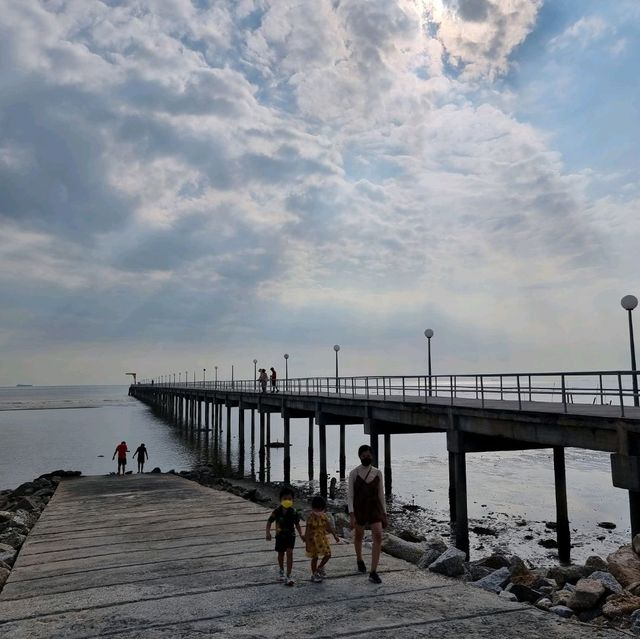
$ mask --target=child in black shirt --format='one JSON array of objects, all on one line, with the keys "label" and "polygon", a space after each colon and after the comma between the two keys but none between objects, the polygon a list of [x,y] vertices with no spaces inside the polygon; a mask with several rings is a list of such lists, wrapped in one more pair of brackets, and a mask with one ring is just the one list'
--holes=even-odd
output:
[{"label": "child in black shirt", "polygon": [[[283,487],[280,492],[280,499],[281,505],[272,512],[266,524],[266,540],[271,541],[271,525],[276,522],[275,549],[278,554],[279,574],[278,580],[289,586],[294,586],[294,581],[291,577],[293,558],[293,552],[296,536],[296,528],[303,542],[304,538],[300,525],[300,515],[293,507],[293,492],[291,488]],[[284,559],[285,553],[287,558],[287,573],[285,578],[284,567]]]}]

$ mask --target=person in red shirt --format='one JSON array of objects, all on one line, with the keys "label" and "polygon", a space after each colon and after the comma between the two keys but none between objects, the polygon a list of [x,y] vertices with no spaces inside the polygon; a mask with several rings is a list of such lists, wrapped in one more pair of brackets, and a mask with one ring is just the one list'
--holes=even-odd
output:
[{"label": "person in red shirt", "polygon": [[129,452],[126,442],[122,441],[116,448],[112,460],[114,460],[117,453],[118,459],[118,469],[117,474],[119,475],[121,469],[124,476],[125,472],[125,469],[127,461],[126,453]]}]

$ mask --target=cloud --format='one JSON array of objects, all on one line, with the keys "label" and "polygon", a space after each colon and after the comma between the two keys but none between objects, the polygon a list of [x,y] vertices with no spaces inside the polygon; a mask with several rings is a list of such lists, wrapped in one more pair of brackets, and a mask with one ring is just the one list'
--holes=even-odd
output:
[{"label": "cloud", "polygon": [[600,16],[593,15],[582,17],[567,28],[564,32],[550,40],[549,45],[553,50],[561,50],[568,47],[573,47],[586,48],[601,39],[612,35],[616,31]]}]

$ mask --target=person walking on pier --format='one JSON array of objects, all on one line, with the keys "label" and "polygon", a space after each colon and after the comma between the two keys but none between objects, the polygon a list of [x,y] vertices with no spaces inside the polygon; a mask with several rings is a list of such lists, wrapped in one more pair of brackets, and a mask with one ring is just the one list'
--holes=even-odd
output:
[{"label": "person walking on pier", "polygon": [[143,473],[143,469],[145,461],[145,456],[148,460],[148,452],[146,448],[144,443],[141,444],[136,450],[133,456],[135,458],[137,458],[138,469],[138,473]]},{"label": "person walking on pier", "polygon": [[362,555],[362,545],[366,526],[371,527],[372,541],[371,570],[369,574],[369,581],[380,585],[381,580],[377,572],[382,542],[382,530],[387,524],[387,520],[382,471],[372,466],[373,456],[371,447],[365,444],[359,447],[358,452],[361,464],[350,472],[348,483],[348,505],[351,527],[354,531],[354,543],[357,559],[358,572],[366,573],[366,567]]},{"label": "person walking on pier", "polygon": [[[276,522],[275,549],[278,554],[279,575],[278,580],[283,582],[288,586],[293,586],[295,582],[291,576],[293,561],[293,553],[296,537],[296,528],[302,540],[306,540],[300,526],[300,515],[293,507],[294,494],[291,488],[285,487],[280,490],[280,506],[273,511],[268,519],[266,526],[266,540],[271,541],[271,525]],[[284,561],[285,553],[287,558],[286,577],[284,571]]]},{"label": "person walking on pier", "polygon": [[277,385],[277,374],[273,366],[270,369],[271,373],[270,377],[271,387],[271,392],[279,392]]},{"label": "person walking on pier", "polygon": [[126,442],[122,441],[119,445],[117,445],[111,460],[115,459],[117,453],[118,459],[118,468],[117,473],[119,476],[121,469],[124,476],[125,471],[127,460],[126,455],[129,451]]},{"label": "person walking on pier", "polygon": [[[312,510],[305,523],[305,540],[306,554],[311,560],[311,581],[315,583],[322,582],[326,576],[324,568],[331,557],[331,549],[326,535],[331,532],[337,544],[341,542],[332,523],[330,518],[326,513],[326,502],[324,498],[320,496],[314,496],[311,502],[311,506]],[[322,557],[319,564],[319,557]]]},{"label": "person walking on pier", "polygon": [[266,369],[262,368],[260,369],[259,370],[260,374],[258,378],[258,380],[260,384],[261,391],[262,393],[266,393],[266,389],[268,378],[266,371]]}]

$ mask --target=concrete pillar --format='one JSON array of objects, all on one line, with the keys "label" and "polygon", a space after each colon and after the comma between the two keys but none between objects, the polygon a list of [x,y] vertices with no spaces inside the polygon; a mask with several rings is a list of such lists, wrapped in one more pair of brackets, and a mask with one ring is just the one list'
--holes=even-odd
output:
[{"label": "concrete pillar", "polygon": [[308,421],[308,477],[309,481],[313,481],[314,475],[314,418],[310,417]]},{"label": "concrete pillar", "polygon": [[271,427],[270,412],[266,412],[266,439],[267,447],[270,447],[271,439]]},{"label": "concrete pillar", "polygon": [[378,467],[379,465],[379,437],[372,424],[370,435],[370,444],[372,451],[372,462],[373,466]]},{"label": "concrete pillar", "polygon": [[231,462],[231,442],[232,438],[231,421],[231,416],[232,408],[228,404],[227,409],[227,414],[226,421],[227,425],[226,446],[226,454],[227,466],[230,466]]},{"label": "concrete pillar", "polygon": [[255,448],[255,409],[251,408],[251,448],[253,452]]},{"label": "concrete pillar", "polygon": [[568,514],[566,486],[566,476],[564,447],[554,447],[553,450],[556,505],[556,513],[558,552],[560,562],[566,564],[570,564],[570,534]]},{"label": "concrete pillar", "polygon": [[449,485],[449,500],[450,518],[450,522],[455,522],[457,518],[456,501],[457,498],[456,493],[456,484],[455,457],[453,452],[449,452],[448,455]]},{"label": "concrete pillar", "polygon": [[239,472],[244,475],[245,442],[245,413],[244,409],[241,404],[239,408],[238,422],[239,420],[238,429],[238,460]]},{"label": "concrete pillar", "polygon": [[466,464],[466,456],[464,450],[461,452],[454,452],[454,460],[456,480],[456,524],[455,528],[456,546],[458,549],[464,551],[468,561],[469,557],[469,537],[468,524],[467,501]]},{"label": "concrete pillar", "polygon": [[259,480],[262,484],[265,479],[265,416],[264,412],[260,410],[259,415]]},{"label": "concrete pillar", "polygon": [[326,426],[321,422],[319,425],[319,435],[320,457],[320,495],[327,498],[327,484],[328,480],[326,450]]},{"label": "concrete pillar", "polygon": [[340,423],[339,430],[339,477],[341,481],[344,481],[346,474],[346,462],[345,439],[345,425]]},{"label": "concrete pillar", "polygon": [[208,400],[205,400],[204,405],[204,409],[205,417],[204,421],[205,427],[208,432],[209,428],[209,411],[210,405]]},{"label": "concrete pillar", "polygon": [[290,456],[290,419],[287,415],[284,418],[284,482],[289,484],[291,479],[290,476],[290,467],[291,463]]},{"label": "concrete pillar", "polygon": [[202,425],[202,402],[200,397],[198,397],[197,400],[197,413],[198,427],[200,428]]},{"label": "concrete pillar", "polygon": [[385,494],[387,499],[391,498],[392,490],[392,476],[391,453],[391,435],[387,433],[384,436],[384,472]]}]

